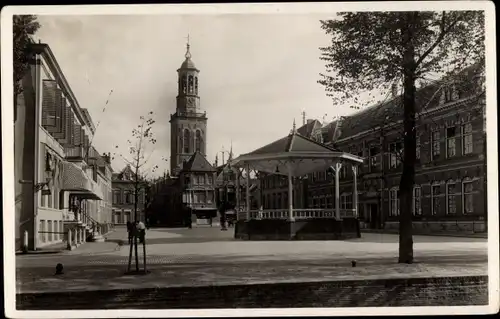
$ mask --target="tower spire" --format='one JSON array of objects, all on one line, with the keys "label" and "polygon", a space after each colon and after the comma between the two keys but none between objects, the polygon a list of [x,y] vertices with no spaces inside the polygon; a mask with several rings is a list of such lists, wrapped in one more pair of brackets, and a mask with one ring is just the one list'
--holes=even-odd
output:
[{"label": "tower spire", "polygon": [[294,117],[293,123],[293,127],[291,131],[291,134],[295,134],[297,133],[296,126],[295,118]]},{"label": "tower spire", "polygon": [[231,142],[229,155],[229,157],[228,161],[232,160],[233,158],[233,154],[232,139]]},{"label": "tower spire", "polygon": [[190,47],[190,37],[188,33],[187,37],[186,52],[185,56],[187,60],[188,59],[191,58]]}]

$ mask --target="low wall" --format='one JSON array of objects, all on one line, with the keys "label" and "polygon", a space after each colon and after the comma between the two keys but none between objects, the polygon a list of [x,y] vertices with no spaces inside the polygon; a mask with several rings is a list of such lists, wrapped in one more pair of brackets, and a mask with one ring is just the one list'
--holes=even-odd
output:
[{"label": "low wall", "polygon": [[[485,232],[486,230],[484,221],[413,221],[412,225],[414,230],[418,231],[427,232],[438,232],[442,231],[447,232],[465,232],[476,233]],[[399,222],[389,221],[385,223],[384,229],[391,230],[399,230]]]},{"label": "low wall", "polygon": [[292,221],[276,219],[251,220],[247,221],[239,220],[235,226],[235,238],[246,240],[340,240],[352,238],[357,238],[361,237],[359,222],[356,218],[345,218],[340,221],[333,219],[323,218],[321,219],[311,219]]}]

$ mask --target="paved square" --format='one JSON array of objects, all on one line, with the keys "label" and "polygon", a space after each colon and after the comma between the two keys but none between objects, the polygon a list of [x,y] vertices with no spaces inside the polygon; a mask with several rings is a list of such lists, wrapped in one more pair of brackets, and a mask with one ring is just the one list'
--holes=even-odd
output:
[{"label": "paved square", "polygon": [[[97,290],[127,288],[173,287],[293,282],[362,279],[435,277],[477,275],[487,275],[487,241],[483,239],[419,236],[415,236],[415,263],[411,265],[397,264],[398,235],[365,234],[359,239],[343,241],[241,241],[232,239],[233,230],[221,231],[217,227],[187,229],[154,229],[147,232],[147,261],[150,274],[146,276],[124,276],[127,267],[129,250],[129,245],[118,246],[119,241],[127,242],[126,230],[119,228],[107,237],[107,243],[88,243],[74,251],[60,254],[16,256],[17,293],[36,292]],[[54,276],[55,265],[60,262],[65,266],[65,275]],[[357,267],[351,267],[351,260],[357,260]],[[142,266],[142,245],[139,251]]]}]

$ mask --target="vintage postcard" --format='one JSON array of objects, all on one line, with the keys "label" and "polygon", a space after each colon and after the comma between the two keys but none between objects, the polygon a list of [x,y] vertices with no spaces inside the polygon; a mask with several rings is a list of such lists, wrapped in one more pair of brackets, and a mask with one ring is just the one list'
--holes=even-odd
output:
[{"label": "vintage postcard", "polygon": [[337,316],[395,314],[482,314],[499,312],[498,176],[495,15],[492,1],[438,1],[434,2],[387,2],[64,6],[13,6],[2,8],[2,160],[6,315],[15,318],[142,317]]}]

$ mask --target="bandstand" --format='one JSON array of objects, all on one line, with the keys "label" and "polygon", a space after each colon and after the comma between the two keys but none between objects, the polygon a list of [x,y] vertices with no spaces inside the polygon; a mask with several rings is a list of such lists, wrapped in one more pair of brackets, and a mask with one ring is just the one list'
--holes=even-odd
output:
[{"label": "bandstand", "polygon": [[[246,207],[242,210],[238,211],[235,232],[235,238],[250,240],[279,240],[300,239],[304,240],[360,238],[360,231],[358,218],[357,167],[363,162],[363,158],[333,149],[301,135],[296,131],[295,124],[289,135],[247,154],[242,155],[231,161],[231,165],[238,168],[238,174],[244,174],[246,179],[246,203],[242,206],[238,195],[236,199],[236,207]],[[295,177],[303,177],[314,172],[331,170],[334,175],[335,209],[294,209],[293,183]],[[283,175],[288,176],[288,207],[284,209],[266,209],[250,210],[250,196],[249,182],[251,171]],[[354,178],[353,189],[353,209],[340,209],[339,172],[344,164],[351,164]]]}]

